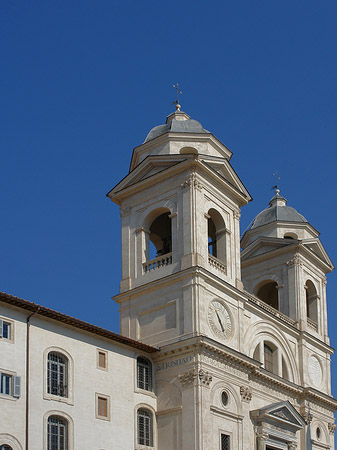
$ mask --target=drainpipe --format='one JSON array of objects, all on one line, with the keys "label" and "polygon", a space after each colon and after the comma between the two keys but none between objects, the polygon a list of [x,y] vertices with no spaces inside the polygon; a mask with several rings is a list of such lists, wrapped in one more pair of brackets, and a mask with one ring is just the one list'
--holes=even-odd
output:
[{"label": "drainpipe", "polygon": [[27,317],[27,324],[26,345],[26,428],[25,432],[26,440],[25,438],[26,443],[25,448],[27,450],[29,449],[29,443],[28,445],[29,437],[29,358],[30,344],[29,346],[30,336],[30,321],[31,317],[39,312],[40,308],[39,306],[36,310]]}]

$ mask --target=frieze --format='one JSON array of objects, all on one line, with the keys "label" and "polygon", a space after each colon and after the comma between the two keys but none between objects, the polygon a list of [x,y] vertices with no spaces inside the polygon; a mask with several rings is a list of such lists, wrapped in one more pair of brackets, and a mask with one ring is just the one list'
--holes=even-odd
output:
[{"label": "frieze", "polygon": [[216,367],[220,369],[224,372],[229,373],[236,376],[241,378],[242,379],[248,379],[248,374],[225,363],[219,359],[206,355],[202,355],[201,357],[201,361],[211,366]]},{"label": "frieze", "polygon": [[156,367],[157,372],[164,370],[170,369],[176,367],[184,365],[188,363],[194,359],[193,355],[189,355],[189,356],[184,357],[174,360],[164,362],[160,363],[157,364]]},{"label": "frieze", "polygon": [[289,437],[293,437],[297,434],[289,430],[284,427],[281,427],[271,424],[268,423],[268,429],[274,430],[275,431],[280,432],[289,436]]}]

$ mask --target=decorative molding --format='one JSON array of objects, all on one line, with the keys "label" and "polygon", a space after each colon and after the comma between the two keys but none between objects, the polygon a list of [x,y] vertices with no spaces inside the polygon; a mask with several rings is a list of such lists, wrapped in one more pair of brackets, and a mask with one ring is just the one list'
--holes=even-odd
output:
[{"label": "decorative molding", "polygon": [[201,369],[198,372],[194,369],[192,370],[184,373],[178,376],[181,383],[184,387],[194,383],[194,381],[198,379],[199,378],[201,384],[205,386],[209,386],[212,381],[213,377],[210,373]]},{"label": "decorative molding", "polygon": [[334,433],[336,429],[336,424],[335,424],[331,422],[332,423],[328,423],[328,429],[330,434],[334,434]]},{"label": "decorative molding", "polygon": [[201,369],[200,368],[198,376],[199,376],[200,383],[206,386],[209,386],[212,381],[213,377],[210,373]]},{"label": "decorative molding", "polygon": [[239,211],[234,211],[233,215],[235,219],[240,220],[241,216],[241,212]]},{"label": "decorative molding", "polygon": [[251,387],[247,386],[241,386],[240,389],[240,394],[242,398],[242,400],[246,402],[250,402],[252,398],[252,391]]},{"label": "decorative molding", "polygon": [[286,264],[291,267],[291,266],[295,265],[302,266],[303,264],[303,263],[299,254],[297,253],[296,253],[291,260],[289,260]]},{"label": "decorative molding", "polygon": [[181,383],[184,387],[189,385],[192,384],[197,377],[197,373],[195,369],[191,370],[191,371],[183,373],[184,374],[179,375],[179,379]]},{"label": "decorative molding", "polygon": [[193,187],[200,189],[202,189],[203,186],[202,185],[198,180],[195,174],[193,174],[188,178],[186,179],[184,183],[181,184],[181,186],[182,188]]},{"label": "decorative molding", "polygon": [[302,416],[307,425],[308,425],[312,422],[313,418],[313,415],[309,412],[311,411],[307,411],[302,414]]},{"label": "decorative molding", "polygon": [[131,208],[129,207],[124,207],[126,208],[121,208],[120,211],[120,217],[125,217],[129,215],[131,210]]},{"label": "decorative molding", "polygon": [[288,450],[296,450],[297,448],[297,443],[295,442],[291,442],[289,443],[288,444]]}]

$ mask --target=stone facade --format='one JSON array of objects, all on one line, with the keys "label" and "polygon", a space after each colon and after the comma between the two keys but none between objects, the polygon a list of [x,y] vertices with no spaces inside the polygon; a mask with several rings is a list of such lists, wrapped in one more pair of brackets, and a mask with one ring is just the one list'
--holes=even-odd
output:
[{"label": "stone facade", "polygon": [[[107,194],[121,209],[122,247],[122,277],[119,294],[115,299],[120,306],[121,337],[51,312],[10,296],[2,296],[0,320],[12,325],[12,339],[0,339],[2,357],[0,371],[21,377],[21,395],[1,394],[0,401],[6,408],[0,408],[0,444],[7,444],[14,450],[27,448],[27,429],[30,449],[60,450],[50,444],[49,416],[63,418],[68,425],[67,448],[185,450],[235,450],[334,449],[334,413],[337,403],[331,396],[330,357],[332,353],[327,332],[326,274],[334,268],[319,239],[317,231],[296,211],[289,207],[277,189],[269,207],[258,216],[240,243],[240,209],[252,199],[230,163],[232,152],[199,124],[179,109],[167,118],[166,124],[152,129],[144,143],[134,149],[129,174]],[[67,361],[68,381],[65,395],[50,394],[48,357],[51,353],[64,355]],[[98,367],[97,359],[102,357],[108,367]],[[29,371],[26,363],[29,349]]]}]

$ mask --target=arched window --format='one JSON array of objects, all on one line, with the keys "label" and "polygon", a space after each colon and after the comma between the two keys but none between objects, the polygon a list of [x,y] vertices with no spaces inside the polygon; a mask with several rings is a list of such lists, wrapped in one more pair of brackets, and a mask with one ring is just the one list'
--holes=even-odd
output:
[{"label": "arched window", "polygon": [[312,281],[308,280],[306,283],[305,287],[306,291],[306,302],[307,318],[308,318],[317,323],[318,319],[317,308],[317,294],[316,289]]},{"label": "arched window", "polygon": [[264,343],[264,368],[269,371],[272,372],[274,372],[274,354],[273,356],[274,351],[273,350],[268,344]]},{"label": "arched window", "polygon": [[263,282],[262,286],[258,288],[256,296],[267,304],[278,310],[279,309],[278,294],[277,283],[273,281],[265,281],[267,282]]},{"label": "arched window", "polygon": [[137,360],[137,387],[141,389],[148,390],[148,391],[152,390],[152,366],[151,362],[147,359],[143,357],[138,357]]},{"label": "arched window", "polygon": [[152,223],[149,229],[149,259],[165,255],[172,252],[172,236],[171,225],[170,212],[164,212],[157,217]]},{"label": "arched window", "polygon": [[149,410],[145,409],[139,409],[137,412],[137,441],[138,445],[153,446],[153,423],[152,414]]},{"label": "arched window", "polygon": [[222,217],[219,212],[212,208],[208,212],[208,253],[214,257],[218,259],[224,263],[226,263],[226,228],[225,223]]},{"label": "arched window", "polygon": [[47,450],[68,450],[68,422],[62,417],[53,415],[48,418],[47,429]]},{"label": "arched window", "polygon": [[294,233],[286,233],[284,236],[285,239],[290,239],[297,240],[298,238],[298,236]]},{"label": "arched window", "polygon": [[50,394],[59,396],[64,397],[68,397],[68,361],[66,357],[62,354],[57,352],[51,352],[48,354],[47,369],[47,392]]},{"label": "arched window", "polygon": [[0,450],[12,450],[12,447],[8,446],[10,445],[3,444],[5,445],[0,445]]},{"label": "arched window", "polygon": [[273,343],[269,341],[261,341],[256,347],[253,354],[253,359],[260,361],[265,369],[291,382],[291,379],[287,364],[286,359],[282,350]]}]

